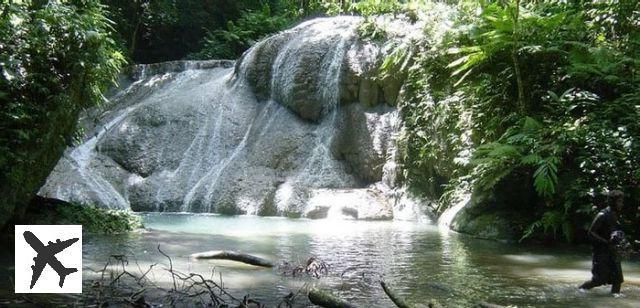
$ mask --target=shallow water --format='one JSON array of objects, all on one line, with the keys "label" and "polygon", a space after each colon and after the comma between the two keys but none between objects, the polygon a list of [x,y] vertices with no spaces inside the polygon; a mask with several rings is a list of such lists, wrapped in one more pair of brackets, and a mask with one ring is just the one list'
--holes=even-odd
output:
[{"label": "shallow water", "polygon": [[[640,307],[640,265],[636,262],[623,262],[625,277],[621,298],[611,297],[608,287],[600,287],[585,293],[579,292],[576,287],[590,276],[590,254],[587,248],[531,247],[480,240],[441,230],[432,224],[401,221],[371,222],[343,220],[315,220],[240,216],[230,217],[211,215],[149,213],[142,215],[147,231],[125,236],[85,236],[83,246],[86,281],[95,278],[89,269],[101,268],[110,254],[124,254],[135,257],[137,265],[131,262],[130,267],[144,271],[152,263],[168,264],[167,259],[155,249],[159,243],[163,251],[172,256],[174,268],[186,273],[193,272],[209,276],[215,266],[216,276],[221,275],[225,285],[235,295],[241,296],[248,293],[270,307],[276,305],[281,297],[298,290],[304,285],[324,288],[359,306],[370,307],[394,307],[379,285],[381,279],[409,302],[425,303],[434,298],[448,307],[464,307],[481,300],[504,305],[547,307]],[[330,264],[330,275],[320,279],[283,277],[277,269],[262,269],[226,261],[197,261],[188,259],[190,254],[208,250],[233,250],[254,254],[277,262],[286,261],[302,264],[311,256],[316,256]],[[149,277],[160,283],[169,284],[170,276],[166,271],[159,269],[150,273]],[[297,306],[311,305],[302,295],[296,302]]]}]

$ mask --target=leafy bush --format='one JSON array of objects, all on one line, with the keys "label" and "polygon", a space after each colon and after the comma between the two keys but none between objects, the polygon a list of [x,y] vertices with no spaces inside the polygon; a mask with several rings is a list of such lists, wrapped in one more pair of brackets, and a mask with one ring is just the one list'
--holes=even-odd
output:
[{"label": "leafy bush", "polygon": [[86,232],[95,233],[118,233],[132,231],[143,226],[142,225],[139,217],[127,211],[107,210],[93,206],[79,206],[75,205],[70,207],[63,207],[59,209],[60,218],[55,221],[59,224],[65,223],[68,224],[81,224]]},{"label": "leafy bush", "polygon": [[379,22],[374,18],[370,17],[366,17],[360,24],[357,30],[359,38],[364,38],[368,39],[381,41],[385,39],[387,35],[387,31],[384,24]]},{"label": "leafy bush", "polygon": [[392,13],[396,13],[402,10],[403,6],[400,1],[396,0],[362,0],[350,4],[348,10],[359,14],[365,16],[379,15],[383,14]]},{"label": "leafy bush", "polygon": [[261,10],[255,11],[245,11],[237,21],[228,21],[226,29],[222,30],[207,31],[201,50],[188,56],[189,58],[196,59],[233,59],[237,58],[246,50],[262,38],[268,35],[282,30],[292,23],[292,19],[284,15],[273,15],[269,5],[263,5]]},{"label": "leafy bush", "polygon": [[390,13],[397,13],[401,11],[405,8],[406,2],[412,3],[420,1],[379,0],[363,0],[355,1],[333,0],[313,0],[307,1],[307,5],[303,7],[303,11],[326,14],[332,16],[342,14],[356,14],[364,16],[369,16],[380,15]]},{"label": "leafy bush", "polygon": [[59,201],[53,202],[42,198],[38,198],[38,202],[34,202],[29,211],[22,222],[30,224],[79,224],[83,226],[83,231],[90,233],[110,234],[128,232],[143,227],[141,221],[140,217],[130,212],[121,210],[112,210],[91,206],[77,205]]}]

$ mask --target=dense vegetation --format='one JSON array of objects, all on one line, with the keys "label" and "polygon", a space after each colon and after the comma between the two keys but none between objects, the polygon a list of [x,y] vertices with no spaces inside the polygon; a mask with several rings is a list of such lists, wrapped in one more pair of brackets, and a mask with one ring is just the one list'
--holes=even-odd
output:
[{"label": "dense vegetation", "polygon": [[113,40],[110,22],[106,19],[104,7],[96,0],[70,0],[66,1],[3,1],[0,9],[0,226],[4,225],[14,214],[19,216],[42,184],[73,137],[79,112],[84,108],[98,104],[102,99],[102,93],[115,77],[124,61]]},{"label": "dense vegetation", "polygon": [[117,39],[121,47],[135,63],[150,63],[181,59],[187,57],[196,59],[209,58],[236,58],[254,42],[263,36],[283,29],[291,23],[295,14],[288,1],[216,0],[207,1],[195,0],[176,1],[172,0],[106,0],[102,2],[107,5],[110,19],[116,21]]},{"label": "dense vegetation", "polygon": [[[462,183],[468,183],[477,194],[484,192],[503,193],[502,187],[526,186],[535,191],[532,199],[524,200],[525,194],[510,201],[515,210],[535,218],[523,231],[523,236],[564,237],[570,241],[588,226],[596,206],[602,207],[604,192],[618,188],[626,193],[628,232],[638,232],[637,207],[640,197],[640,80],[637,74],[640,64],[640,5],[635,1],[530,1],[473,2],[464,1],[459,4],[454,26],[436,48],[423,49],[410,73],[408,99],[403,109],[408,126],[406,141],[407,151],[405,159],[409,179],[417,188],[428,188],[427,193],[445,198]],[[449,184],[443,191],[441,184]]]},{"label": "dense vegetation", "polygon": [[260,39],[266,36],[290,27],[303,20],[319,16],[346,14],[360,14],[369,15],[393,12],[402,8],[398,1],[369,0],[365,1],[323,0],[186,0],[181,1],[169,0],[103,0],[108,9],[108,17],[115,22],[116,37],[122,50],[134,63],[150,63],[182,59],[235,59]]}]

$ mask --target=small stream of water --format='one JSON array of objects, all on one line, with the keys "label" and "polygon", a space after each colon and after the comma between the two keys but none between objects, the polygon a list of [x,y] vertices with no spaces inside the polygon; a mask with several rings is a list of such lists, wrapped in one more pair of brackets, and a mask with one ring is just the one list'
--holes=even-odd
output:
[{"label": "small stream of water", "polygon": [[[269,307],[275,306],[283,296],[296,291],[306,284],[324,288],[360,307],[393,307],[392,303],[385,295],[379,285],[380,278],[410,302],[427,303],[432,297],[448,307],[465,307],[482,300],[494,303],[522,307],[640,307],[640,263],[623,261],[625,280],[621,298],[611,297],[608,287],[600,287],[585,293],[577,291],[577,286],[590,277],[590,253],[587,247],[569,248],[513,245],[475,239],[462,235],[443,231],[433,224],[404,221],[369,222],[348,220],[317,220],[237,216],[231,217],[206,214],[171,214],[151,213],[142,215],[146,227],[145,231],[124,236],[85,236],[83,246],[84,253],[85,279],[93,279],[88,268],[101,268],[110,254],[123,254],[134,256],[142,270],[154,263],[166,264],[166,260],[156,249],[158,244],[173,258],[173,267],[184,272],[195,272],[208,276],[213,266],[232,293],[240,296],[249,293]],[[302,264],[311,256],[319,257],[330,265],[330,275],[320,279],[305,277],[284,277],[275,269],[261,269],[225,261],[194,261],[189,258],[190,254],[209,250],[233,250],[257,255],[277,262],[284,261]],[[154,270],[151,277],[160,283],[170,283],[170,277],[164,270]],[[307,299],[300,297],[295,306],[311,306]]]}]

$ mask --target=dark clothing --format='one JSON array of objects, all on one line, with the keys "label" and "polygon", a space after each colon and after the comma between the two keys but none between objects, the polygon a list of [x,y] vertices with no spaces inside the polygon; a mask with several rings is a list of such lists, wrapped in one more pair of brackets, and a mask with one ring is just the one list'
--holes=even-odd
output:
[{"label": "dark clothing", "polygon": [[589,237],[593,246],[594,252],[598,251],[601,252],[610,251],[610,246],[609,239],[614,231],[619,229],[618,223],[614,214],[610,207],[607,207],[596,215],[589,230]]},{"label": "dark clothing", "polygon": [[592,279],[584,283],[580,288],[587,289],[606,284],[612,284],[611,293],[619,293],[621,283],[624,281],[620,262],[616,255],[614,248],[610,241],[611,236],[614,231],[619,229],[615,214],[608,207],[596,216],[589,230],[589,237],[592,243],[593,248],[592,275]]},{"label": "dark clothing", "polygon": [[[612,293],[618,293],[620,289],[620,284],[624,281],[620,262],[616,261],[612,253],[600,254],[593,253],[592,270],[592,279],[581,286],[581,288],[588,289],[607,284],[612,284]],[[617,292],[613,291],[617,289]]]}]

